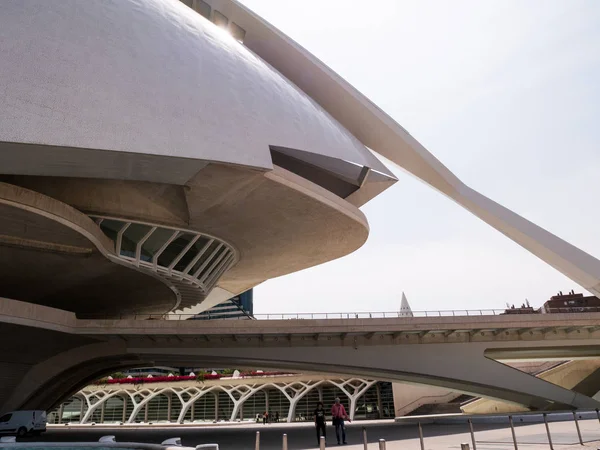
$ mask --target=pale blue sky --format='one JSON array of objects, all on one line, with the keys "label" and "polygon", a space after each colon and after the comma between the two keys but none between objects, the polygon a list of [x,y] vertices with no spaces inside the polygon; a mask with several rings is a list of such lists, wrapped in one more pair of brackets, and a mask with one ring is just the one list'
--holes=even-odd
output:
[{"label": "pale blue sky", "polygon": [[[600,1],[506,0],[369,0],[241,0],[248,6],[326,63],[401,124],[468,185],[595,256],[600,257],[599,209],[600,135]],[[506,302],[519,303],[526,299],[538,306],[558,290],[583,289],[431,188],[392,166],[400,182],[363,207],[372,229],[367,244],[351,256],[265,283],[255,290],[255,312],[390,311],[399,309],[401,291],[405,291],[413,309],[502,308]]]}]

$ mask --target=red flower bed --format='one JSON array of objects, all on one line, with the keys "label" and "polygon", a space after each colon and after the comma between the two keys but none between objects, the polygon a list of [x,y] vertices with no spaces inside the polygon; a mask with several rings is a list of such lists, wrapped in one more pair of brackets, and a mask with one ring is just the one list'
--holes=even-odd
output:
[{"label": "red flower bed", "polygon": [[[167,382],[203,380],[211,380],[224,378],[233,376],[230,374],[200,374],[202,375],[186,376],[164,376],[142,377],[123,378],[115,379],[104,379],[97,382],[94,384],[135,384],[150,383]],[[253,371],[249,372],[244,372],[240,373],[240,377],[253,377],[266,376],[285,375],[290,373],[284,372],[260,372]]]}]

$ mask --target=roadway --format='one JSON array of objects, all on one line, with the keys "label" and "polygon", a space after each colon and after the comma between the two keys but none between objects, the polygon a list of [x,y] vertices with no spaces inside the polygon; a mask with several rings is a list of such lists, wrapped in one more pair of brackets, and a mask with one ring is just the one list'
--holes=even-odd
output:
[{"label": "roadway", "polygon": [[[181,437],[183,445],[193,446],[203,443],[218,443],[223,450],[246,450],[254,448],[256,430],[261,431],[261,449],[280,449],[283,432],[288,435],[289,450],[303,450],[317,448],[313,425],[309,423],[291,424],[284,423],[265,426],[261,424],[239,425],[182,427],[104,428],[92,428],[64,427],[50,429],[41,439],[45,441],[94,441],[105,435],[115,435],[119,442],[136,442],[159,443],[170,437]],[[419,450],[418,430],[416,424],[399,424],[388,421],[351,423],[347,428],[347,438],[349,445],[344,447],[350,450],[363,450],[362,439],[362,425],[367,427],[369,450],[378,449],[377,439],[385,439],[387,443],[387,450]],[[466,422],[465,424],[423,424],[426,450],[457,450],[462,442],[471,442]],[[513,445],[510,430],[506,424],[474,424],[478,450],[512,449]],[[549,449],[544,424],[516,424],[515,429],[519,445],[530,450]],[[573,421],[550,423],[554,448],[581,448]],[[600,425],[596,419],[579,421],[583,439],[587,446],[597,449],[600,439]],[[335,437],[333,428],[330,424],[327,430],[330,444],[335,444]]]}]

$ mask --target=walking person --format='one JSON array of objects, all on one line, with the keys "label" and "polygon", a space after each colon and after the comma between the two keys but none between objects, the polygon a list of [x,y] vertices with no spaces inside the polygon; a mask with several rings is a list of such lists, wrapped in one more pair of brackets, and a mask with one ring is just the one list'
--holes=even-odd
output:
[{"label": "walking person", "polygon": [[268,422],[268,413],[266,410],[263,414],[263,425],[266,425]]},{"label": "walking person", "polygon": [[[336,398],[331,410],[332,416],[332,422],[335,427],[337,442],[339,446],[342,441],[345,446],[347,444],[346,440],[344,420],[348,420],[348,422],[352,422],[346,412],[344,405],[340,403],[340,397]],[[341,434],[342,439],[340,442],[340,435]]]},{"label": "walking person", "polygon": [[317,406],[313,413],[315,421],[316,432],[317,436],[317,445],[320,445],[320,437],[322,436],[326,438],[326,428],[325,413],[324,406],[322,402],[318,402]]}]

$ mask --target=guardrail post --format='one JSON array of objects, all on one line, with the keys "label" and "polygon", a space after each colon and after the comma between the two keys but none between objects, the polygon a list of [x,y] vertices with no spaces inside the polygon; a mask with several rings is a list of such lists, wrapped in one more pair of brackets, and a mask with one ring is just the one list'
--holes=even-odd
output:
[{"label": "guardrail post", "polygon": [[468,421],[470,432],[473,449],[474,450],[476,450],[476,444],[473,426],[472,421],[471,419],[468,419]]},{"label": "guardrail post", "polygon": [[325,448],[325,438],[326,437],[322,436],[320,438],[319,444],[320,442],[320,450],[325,450],[326,446]]},{"label": "guardrail post", "polygon": [[260,433],[258,430],[256,433],[255,448],[255,450],[260,450]]},{"label": "guardrail post", "polygon": [[363,426],[362,428],[363,440],[364,450],[368,450],[367,437],[367,432],[366,427]]},{"label": "guardrail post", "polygon": [[379,442],[379,450],[386,450],[386,443],[385,439],[380,439]]},{"label": "guardrail post", "polygon": [[553,445],[550,431],[546,413],[543,413],[543,417],[548,438],[550,449],[551,450],[553,450]]},{"label": "guardrail post", "polygon": [[419,437],[420,441],[420,446],[421,450],[425,450],[423,434],[422,427],[420,422],[418,422]]},{"label": "guardrail post", "polygon": [[282,450],[288,450],[288,445],[287,434],[284,433],[282,439]]},{"label": "guardrail post", "polygon": [[515,450],[518,450],[518,446],[515,432],[514,427],[512,416],[509,415],[509,421],[511,429],[511,432],[513,440]]},{"label": "guardrail post", "polygon": [[573,411],[573,415],[576,427],[580,445],[584,445],[577,417],[577,415],[576,411]]},{"label": "guardrail post", "polygon": [[595,411],[596,411],[599,422],[600,422],[600,412],[598,408],[597,407]]}]

